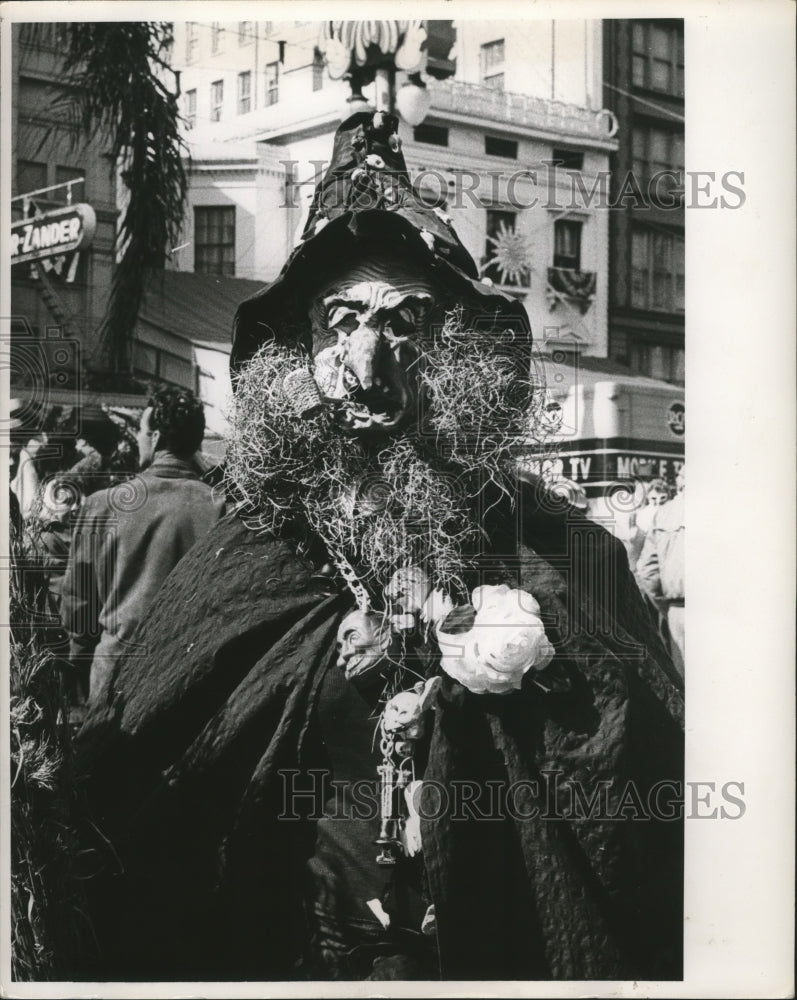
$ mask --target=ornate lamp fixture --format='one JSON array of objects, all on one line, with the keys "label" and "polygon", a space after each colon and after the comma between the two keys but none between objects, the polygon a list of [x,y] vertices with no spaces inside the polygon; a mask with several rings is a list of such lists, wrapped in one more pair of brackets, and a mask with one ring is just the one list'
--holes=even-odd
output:
[{"label": "ornate lamp fixture", "polygon": [[[457,35],[452,21],[409,20],[381,21],[326,21],[318,47],[324,57],[329,75],[333,79],[348,79],[351,87],[350,103],[366,103],[361,90],[376,79],[382,83],[378,87],[377,110],[397,111],[411,127],[420,124],[428,112],[431,100],[423,79],[424,74],[440,79],[454,75],[457,62],[449,57]],[[395,71],[405,72],[409,79],[395,92]]]}]

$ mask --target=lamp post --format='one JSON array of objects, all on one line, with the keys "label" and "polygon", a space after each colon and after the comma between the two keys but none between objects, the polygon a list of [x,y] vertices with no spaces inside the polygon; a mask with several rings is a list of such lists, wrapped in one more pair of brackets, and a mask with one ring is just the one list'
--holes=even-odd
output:
[{"label": "lamp post", "polygon": [[[449,57],[456,38],[456,31],[452,21],[326,21],[318,47],[324,56],[329,76],[333,79],[348,79],[351,89],[350,104],[366,103],[361,88],[375,81],[377,110],[396,112],[411,126],[419,125],[429,112],[431,98],[423,78],[425,74],[440,79],[452,76],[456,70],[456,61]],[[407,81],[396,91],[396,72],[407,73]]]}]

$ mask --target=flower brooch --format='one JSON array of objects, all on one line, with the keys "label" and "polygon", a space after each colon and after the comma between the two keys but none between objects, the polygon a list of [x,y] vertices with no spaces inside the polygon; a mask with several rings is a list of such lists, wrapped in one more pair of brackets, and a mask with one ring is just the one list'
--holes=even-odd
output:
[{"label": "flower brooch", "polygon": [[471,607],[458,608],[435,630],[441,653],[441,668],[474,694],[504,694],[520,688],[524,676],[529,670],[542,671],[552,661],[555,650],[545,632],[538,603],[528,592],[503,585],[497,586],[484,585],[473,589]]}]

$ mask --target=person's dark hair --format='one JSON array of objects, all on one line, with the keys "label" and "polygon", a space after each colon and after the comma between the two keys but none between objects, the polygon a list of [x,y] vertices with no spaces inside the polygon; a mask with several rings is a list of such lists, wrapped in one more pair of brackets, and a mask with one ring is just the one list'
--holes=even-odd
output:
[{"label": "person's dark hair", "polygon": [[662,478],[654,478],[647,483],[646,490],[648,494],[653,491],[669,493],[668,483]]},{"label": "person's dark hair", "polygon": [[81,424],[81,435],[86,442],[94,448],[104,457],[110,457],[117,446],[120,436],[120,430],[116,423],[103,411],[96,407],[88,407],[83,410]]},{"label": "person's dark hair", "polygon": [[205,419],[203,405],[190,390],[171,386],[162,386],[153,391],[147,405],[152,408],[149,427],[160,432],[159,449],[164,449],[179,457],[186,458],[194,454],[199,448],[203,440],[205,428]]}]

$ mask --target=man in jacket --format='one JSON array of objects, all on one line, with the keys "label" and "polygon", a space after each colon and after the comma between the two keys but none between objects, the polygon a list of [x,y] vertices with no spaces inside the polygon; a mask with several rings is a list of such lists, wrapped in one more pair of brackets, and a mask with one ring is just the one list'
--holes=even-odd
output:
[{"label": "man in jacket", "polygon": [[677,822],[677,787],[683,772],[681,693],[619,544],[565,501],[511,475],[511,447],[528,434],[530,331],[523,306],[482,281],[447,217],[424,206],[411,189],[393,116],[362,112],[340,125],[328,172],[318,188],[303,239],[274,284],[238,307],[232,355],[236,401],[227,457],[227,482],[237,506],[176,568],[138,635],[145,655],[125,658],[80,734],[79,762],[99,825],[125,867],[90,885],[105,963],[94,978],[211,979],[557,979],[678,978],[681,973],[681,824]]},{"label": "man in jacket", "polygon": [[143,655],[145,650],[131,641],[135,629],[145,617],[164,580],[193,544],[221,518],[223,504],[202,481],[191,459],[204,437],[204,414],[202,405],[189,390],[162,386],[152,396],[142,414],[138,436],[140,476],[87,497],[77,521],[62,590],[62,619],[70,638],[70,656],[79,666],[89,664],[89,700],[95,700],[105,687],[114,665],[123,653]]}]

